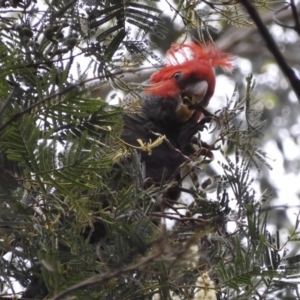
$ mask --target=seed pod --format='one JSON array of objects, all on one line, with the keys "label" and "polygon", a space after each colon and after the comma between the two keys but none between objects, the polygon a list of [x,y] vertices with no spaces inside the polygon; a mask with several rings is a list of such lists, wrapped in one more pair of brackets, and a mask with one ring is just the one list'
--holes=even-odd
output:
[{"label": "seed pod", "polygon": [[202,182],[201,186],[204,190],[205,189],[212,184],[212,179],[210,178],[208,178]]},{"label": "seed pod", "polygon": [[24,36],[22,37],[22,41],[24,44],[28,44],[29,40],[30,42],[30,37],[26,36]]},{"label": "seed pod", "polygon": [[71,38],[67,40],[67,46],[69,50],[73,49],[75,45],[76,45],[78,40],[75,38]]},{"label": "seed pod", "polygon": [[53,26],[52,27],[52,31],[55,32],[61,28],[61,26],[59,25],[55,25]]},{"label": "seed pod", "polygon": [[20,33],[22,32],[22,26],[19,24],[14,24],[12,27],[12,29]]},{"label": "seed pod", "polygon": [[64,34],[61,32],[57,32],[55,36],[56,36],[57,39],[61,39],[64,38]]},{"label": "seed pod", "polygon": [[53,40],[53,31],[52,27],[48,27],[50,28],[46,28],[44,31],[44,34],[47,39],[51,41]]},{"label": "seed pod", "polygon": [[30,38],[33,36],[33,33],[30,28],[26,27],[24,27],[21,32],[22,32],[23,35]]}]

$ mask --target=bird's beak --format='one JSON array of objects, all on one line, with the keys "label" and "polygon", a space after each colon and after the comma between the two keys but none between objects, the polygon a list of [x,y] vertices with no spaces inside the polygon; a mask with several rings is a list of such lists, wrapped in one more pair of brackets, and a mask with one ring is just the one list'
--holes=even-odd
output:
[{"label": "bird's beak", "polygon": [[183,93],[185,98],[189,99],[190,103],[190,104],[195,105],[201,102],[205,96],[207,92],[208,87],[208,83],[205,81],[201,81],[189,85],[184,89],[184,93]]},{"label": "bird's beak", "polygon": [[193,106],[195,106],[202,101],[206,94],[208,87],[208,83],[205,81],[201,81],[191,84],[190,84],[183,90],[182,97],[182,102],[180,106],[178,108],[176,112],[177,114],[177,119],[184,123],[186,121],[193,115],[194,111]]}]

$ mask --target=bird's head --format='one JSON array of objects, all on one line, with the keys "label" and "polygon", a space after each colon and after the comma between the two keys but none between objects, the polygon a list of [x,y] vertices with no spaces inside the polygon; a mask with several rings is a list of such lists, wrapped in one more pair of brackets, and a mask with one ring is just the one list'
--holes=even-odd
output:
[{"label": "bird's head", "polygon": [[165,101],[176,101],[175,109],[176,119],[180,122],[185,122],[191,117],[194,111],[191,107],[194,105],[199,104],[205,108],[208,104],[210,99],[214,93],[216,77],[215,79],[214,67],[220,67],[229,70],[233,69],[231,56],[215,48],[210,44],[205,46],[191,42],[191,43],[180,44],[174,43],[171,47],[167,54],[167,65],[152,75],[150,79],[150,83],[143,94],[159,97]]}]

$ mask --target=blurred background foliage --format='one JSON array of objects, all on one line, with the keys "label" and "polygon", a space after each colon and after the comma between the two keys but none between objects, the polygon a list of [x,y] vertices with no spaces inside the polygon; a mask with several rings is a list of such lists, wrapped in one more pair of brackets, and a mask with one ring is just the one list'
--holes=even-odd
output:
[{"label": "blurred background foliage", "polygon": [[[299,204],[299,102],[243,6],[243,1],[188,1],[154,0],[144,1],[96,0],[44,1],[0,1],[0,65],[0,255],[1,297],[35,299],[64,299],[72,291],[73,299],[210,299],[300,299],[298,290],[299,274],[298,240]],[[128,108],[117,105],[126,93],[139,93],[140,85],[158,68],[164,64],[165,53],[176,39],[183,41],[191,38],[216,44],[220,49],[236,56],[236,70],[231,74],[217,74],[217,92],[208,110],[216,112],[219,121],[207,138],[210,142],[223,141],[222,148],[213,155],[224,158],[215,169],[211,158],[199,163],[206,180],[184,191],[195,199],[192,205],[176,207],[162,201],[163,196],[173,183],[145,189],[138,154],[120,141],[121,115]],[[253,1],[264,23],[275,39],[287,62],[299,75],[299,5],[292,2]],[[177,222],[171,231],[161,224],[161,216]],[[214,194],[207,193],[208,175],[214,180]]]}]

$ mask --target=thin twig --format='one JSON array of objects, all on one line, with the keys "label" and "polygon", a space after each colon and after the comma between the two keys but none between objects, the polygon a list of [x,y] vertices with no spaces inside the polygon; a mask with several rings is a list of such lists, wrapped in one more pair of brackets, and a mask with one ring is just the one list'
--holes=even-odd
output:
[{"label": "thin twig", "polygon": [[[273,17],[274,22],[278,25],[284,28],[292,29],[295,30],[295,26],[289,25],[284,24],[284,23],[279,20],[278,21],[277,15],[281,12],[287,10],[292,5],[288,4],[287,5],[282,7],[276,11]],[[297,8],[296,11],[297,13]]]},{"label": "thin twig", "polygon": [[[237,54],[236,52],[239,51],[238,55],[247,56],[248,46],[241,48],[246,49],[246,51],[241,50],[237,45],[242,43],[246,40],[257,31],[255,27],[240,28],[238,31],[235,26],[231,26],[219,37],[216,43],[219,49],[225,52],[231,52]],[[275,14],[276,16],[278,14],[276,21],[283,22],[291,19],[291,14],[290,10],[285,10],[281,9],[276,11]],[[261,17],[265,25],[265,26],[271,24],[274,19],[274,11],[265,11]],[[299,14],[299,6],[297,6],[297,10]],[[289,59],[289,55],[285,56]]]},{"label": "thin twig", "polygon": [[293,0],[291,0],[291,5],[290,3],[292,11],[295,23],[294,29],[300,37],[300,22],[298,13],[297,8],[295,4],[295,1]]},{"label": "thin twig", "polygon": [[267,47],[274,57],[282,71],[289,81],[291,86],[300,102],[300,80],[296,75],[294,71],[287,63],[281,52],[280,52],[274,39],[262,21],[254,5],[247,0],[240,0],[240,2],[245,8],[248,12],[253,21],[256,25],[265,42],[266,42]]},{"label": "thin twig", "polygon": [[106,273],[107,274],[93,276],[84,281],[81,282],[67,289],[57,296],[52,299],[53,300],[65,299],[65,296],[69,294],[74,291],[102,284],[102,283],[106,282],[111,279],[121,275],[124,274],[135,271],[139,269],[143,266],[146,265],[151,262],[163,254],[159,251],[150,256],[140,260],[138,263],[130,267],[128,267],[124,269],[120,269],[114,272]]}]

